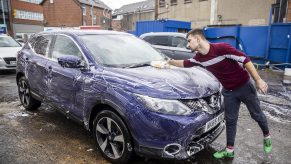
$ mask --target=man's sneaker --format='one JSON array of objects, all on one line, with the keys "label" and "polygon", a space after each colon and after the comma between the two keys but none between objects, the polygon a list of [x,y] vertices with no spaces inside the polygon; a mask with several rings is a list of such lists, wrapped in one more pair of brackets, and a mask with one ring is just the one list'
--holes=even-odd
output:
[{"label": "man's sneaker", "polygon": [[213,154],[213,156],[217,159],[225,158],[225,157],[229,158],[233,158],[234,156],[234,151],[232,152],[228,152],[225,150],[221,150],[223,151],[219,151]]},{"label": "man's sneaker", "polygon": [[266,153],[270,153],[272,150],[272,142],[271,138],[268,138],[264,139],[264,152]]}]

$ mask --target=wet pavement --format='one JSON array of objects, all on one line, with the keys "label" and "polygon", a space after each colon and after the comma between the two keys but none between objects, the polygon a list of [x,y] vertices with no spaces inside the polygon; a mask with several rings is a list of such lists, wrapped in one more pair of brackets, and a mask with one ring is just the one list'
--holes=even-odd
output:
[{"label": "wet pavement", "polygon": [[[92,134],[87,131],[80,125],[68,119],[63,115],[45,104],[42,105],[39,110],[32,112],[25,111],[21,105],[18,98],[14,72],[6,73],[0,72],[0,164],[13,163],[40,163],[44,164],[57,163],[65,164],[70,163],[95,163],[102,164],[108,163],[101,156],[96,149]],[[215,151],[224,148],[225,144],[225,132],[210,146],[202,151],[195,155],[195,159],[184,161],[169,161],[148,159],[138,157],[130,163],[135,164],[147,163],[149,164],[168,163],[178,163],[176,164],[191,163],[248,163],[254,164],[261,163],[280,163],[284,164],[291,163],[291,86],[282,85],[283,72],[261,71],[261,76],[268,82],[270,90],[266,95],[259,95],[262,107],[268,119],[271,133],[273,140],[273,152],[268,155],[264,154],[262,150],[262,134],[256,122],[252,120],[245,106],[241,107],[238,125],[235,149],[235,159],[230,159],[216,160],[211,156]]]}]

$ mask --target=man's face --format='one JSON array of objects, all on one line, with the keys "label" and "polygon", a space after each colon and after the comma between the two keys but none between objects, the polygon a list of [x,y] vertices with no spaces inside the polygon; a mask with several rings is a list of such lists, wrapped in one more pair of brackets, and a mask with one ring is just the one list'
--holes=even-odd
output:
[{"label": "man's face", "polygon": [[197,51],[197,50],[199,46],[199,40],[198,36],[189,35],[187,39],[187,48],[189,48],[192,52]]}]

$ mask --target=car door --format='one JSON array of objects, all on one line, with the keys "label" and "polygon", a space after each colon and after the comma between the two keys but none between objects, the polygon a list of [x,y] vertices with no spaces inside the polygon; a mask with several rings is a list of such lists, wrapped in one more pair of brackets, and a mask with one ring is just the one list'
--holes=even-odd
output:
[{"label": "car door", "polygon": [[166,36],[160,35],[162,36],[147,36],[143,38],[144,40],[148,42],[155,48],[167,56],[171,58],[173,57],[174,53],[173,54],[174,50],[172,49],[171,48],[171,36],[168,36],[164,35]]},{"label": "car door", "polygon": [[82,94],[83,91],[82,86],[83,80],[82,76],[82,71],[78,68],[70,68],[62,67],[57,61],[58,57],[65,55],[72,55],[77,56],[83,60],[83,62],[87,63],[82,52],[80,48],[75,41],[71,37],[64,35],[57,35],[55,38],[54,44],[51,55],[50,54],[51,60],[47,64],[49,72],[49,94],[48,98],[51,104],[56,107],[60,109],[64,112],[71,115],[76,116],[76,118],[81,118],[82,114],[82,110],[73,110],[76,103],[76,94]]},{"label": "car door", "polygon": [[26,49],[25,49],[20,53],[23,53],[25,61],[26,61],[26,77],[30,86],[31,92],[33,94],[37,97],[38,97],[42,100],[45,97],[48,90],[47,81],[47,75],[48,71],[46,68],[46,64],[48,60],[49,48],[51,43],[52,37],[51,35],[39,35],[31,39],[29,45],[32,48]]}]

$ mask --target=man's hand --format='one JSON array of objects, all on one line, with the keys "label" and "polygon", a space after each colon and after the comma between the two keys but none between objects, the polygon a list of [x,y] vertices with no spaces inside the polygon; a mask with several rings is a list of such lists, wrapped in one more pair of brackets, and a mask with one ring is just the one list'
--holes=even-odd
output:
[{"label": "man's hand", "polygon": [[152,61],[150,64],[151,66],[162,69],[166,68],[170,68],[170,66],[167,61]]},{"label": "man's hand", "polygon": [[256,79],[256,87],[258,88],[259,92],[261,92],[265,94],[267,93],[268,87],[267,83],[263,80],[262,79],[258,79],[257,81]]}]

